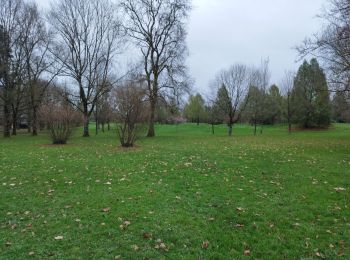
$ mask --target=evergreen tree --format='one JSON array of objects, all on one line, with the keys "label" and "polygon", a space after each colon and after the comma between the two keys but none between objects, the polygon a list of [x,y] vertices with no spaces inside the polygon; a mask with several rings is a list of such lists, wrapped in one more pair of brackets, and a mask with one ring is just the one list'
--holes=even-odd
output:
[{"label": "evergreen tree", "polygon": [[282,121],[283,107],[283,98],[278,87],[276,85],[272,85],[269,89],[266,98],[265,111],[266,111],[264,123],[267,124],[274,124],[279,123]]},{"label": "evergreen tree", "polygon": [[330,116],[331,112],[329,92],[325,74],[319,65],[316,59],[312,59],[309,63],[306,61],[301,65],[296,76],[292,93],[292,104],[294,117],[293,122],[304,128],[326,127],[330,125]]}]

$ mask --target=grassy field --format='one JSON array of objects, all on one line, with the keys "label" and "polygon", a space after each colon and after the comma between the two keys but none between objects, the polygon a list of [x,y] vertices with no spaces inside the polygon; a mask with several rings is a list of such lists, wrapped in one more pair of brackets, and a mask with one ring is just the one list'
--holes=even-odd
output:
[{"label": "grassy field", "polygon": [[337,125],[329,131],[314,131],[298,132],[288,135],[285,127],[266,127],[263,135],[253,136],[251,126],[236,126],[233,137],[226,136],[226,126],[218,126],[216,135],[211,135],[210,126],[182,125],[178,126],[161,126],[157,128],[158,138],[140,140],[137,148],[130,150],[119,149],[116,133],[112,131],[85,139],[76,135],[67,146],[53,147],[45,134],[35,138],[22,134],[9,140],[0,139],[0,259],[22,259],[31,257],[38,259],[238,259],[248,257],[260,259],[294,259],[335,258],[350,259],[350,125]]}]

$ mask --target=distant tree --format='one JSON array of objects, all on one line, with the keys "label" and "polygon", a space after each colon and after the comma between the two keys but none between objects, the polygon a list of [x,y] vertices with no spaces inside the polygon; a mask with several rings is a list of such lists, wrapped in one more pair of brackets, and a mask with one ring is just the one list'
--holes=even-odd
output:
[{"label": "distant tree", "polygon": [[247,107],[245,115],[254,126],[254,135],[258,134],[257,133],[257,125],[261,125],[260,131],[261,135],[263,131],[263,126],[265,122],[268,113],[267,100],[267,90],[269,83],[270,78],[269,65],[269,60],[267,59],[262,61],[260,67],[254,68],[251,69],[251,73],[249,83],[249,90],[248,95],[246,99]]},{"label": "distant tree", "polygon": [[207,118],[206,112],[205,109],[205,102],[201,95],[199,94],[198,94],[194,96],[192,94],[189,98],[189,100],[184,109],[184,114],[186,118],[187,119],[193,122],[196,122],[198,126],[200,122],[204,122]]},{"label": "distant tree", "polygon": [[249,121],[254,127],[254,135],[258,134],[257,133],[257,129],[258,125],[263,125],[266,115],[266,108],[265,103],[264,103],[266,99],[265,97],[265,93],[261,88],[254,86],[250,86],[248,94],[246,100],[247,104],[244,112],[245,118],[249,120]]},{"label": "distant tree", "polygon": [[325,74],[319,65],[316,59],[312,59],[309,63],[306,61],[301,65],[296,76],[292,93],[292,101],[294,113],[294,122],[305,128],[322,127],[326,127],[330,125],[330,116],[331,112],[329,92]]},{"label": "distant tree", "polygon": [[246,95],[247,95],[250,82],[250,76],[248,68],[245,65],[237,64],[232,66],[227,70],[221,71],[217,76],[215,83],[219,88],[217,94],[216,105],[221,113],[224,115],[229,129],[228,133],[231,137],[234,124],[239,121],[244,110],[247,102]]},{"label": "distant tree", "polygon": [[155,137],[155,131],[154,126],[156,114],[155,114],[161,91],[169,90],[173,91],[173,89],[186,87],[181,78],[185,73],[184,60],[186,53],[186,42],[185,44],[186,32],[185,22],[191,8],[189,0],[164,0],[160,1],[148,0],[126,0],[121,3],[127,18],[125,23],[125,27],[129,36],[141,50],[144,72],[147,85],[147,93],[150,105],[150,109],[148,137]]},{"label": "distant tree", "polygon": [[293,108],[292,103],[292,93],[294,84],[295,74],[294,72],[288,71],[290,72],[285,72],[284,78],[283,78],[281,83],[282,87],[282,90],[284,94],[284,104],[283,109],[288,125],[288,130],[290,134],[292,131]]},{"label": "distant tree", "polygon": [[332,119],[337,122],[340,123],[350,123],[350,93],[347,93],[343,91],[337,91],[334,96],[332,100]]}]

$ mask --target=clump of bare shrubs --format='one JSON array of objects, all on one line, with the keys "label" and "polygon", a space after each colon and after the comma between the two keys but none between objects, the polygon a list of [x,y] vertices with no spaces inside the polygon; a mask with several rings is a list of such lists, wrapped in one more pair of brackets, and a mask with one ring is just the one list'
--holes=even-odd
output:
[{"label": "clump of bare shrubs", "polygon": [[116,89],[114,93],[115,99],[115,113],[118,126],[117,130],[120,142],[122,146],[128,148],[133,147],[136,141],[141,134],[145,129],[146,115],[145,111],[147,111],[145,100],[145,94],[144,90],[140,87],[137,81],[130,81],[121,86]]},{"label": "clump of bare shrubs", "polygon": [[70,106],[66,104],[59,104],[51,103],[42,106],[40,110],[40,117],[47,127],[49,131],[51,140],[53,144],[57,145],[66,144],[73,132],[73,130],[81,121],[81,117],[77,111]]}]

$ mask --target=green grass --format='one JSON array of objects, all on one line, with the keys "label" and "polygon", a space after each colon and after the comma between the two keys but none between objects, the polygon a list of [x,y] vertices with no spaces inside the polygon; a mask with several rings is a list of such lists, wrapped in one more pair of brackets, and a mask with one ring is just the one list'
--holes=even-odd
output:
[{"label": "green grass", "polygon": [[[45,134],[35,138],[22,134],[9,140],[0,139],[0,259],[22,259],[30,257],[38,259],[113,259],[117,256],[126,259],[239,259],[249,252],[253,259],[311,259],[320,257],[330,259],[340,256],[344,259],[350,259],[350,125],[337,125],[329,131],[316,131],[296,132],[289,136],[284,126],[265,127],[263,135],[253,136],[251,126],[235,126],[233,138],[227,137],[225,125],[216,127],[217,133],[213,136],[208,125],[183,125],[179,126],[157,126],[157,138],[140,140],[136,149],[126,150],[118,148],[117,134],[113,131],[83,139],[77,133],[68,146],[53,147]],[[209,241],[208,249],[202,247],[203,241]],[[152,238],[144,238],[145,231],[152,234]],[[341,187],[347,190],[338,192],[334,189]],[[120,228],[128,220],[130,225]],[[58,236],[63,236],[63,240],[54,240]],[[108,212],[102,212],[106,208],[110,208]]]}]

